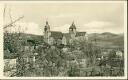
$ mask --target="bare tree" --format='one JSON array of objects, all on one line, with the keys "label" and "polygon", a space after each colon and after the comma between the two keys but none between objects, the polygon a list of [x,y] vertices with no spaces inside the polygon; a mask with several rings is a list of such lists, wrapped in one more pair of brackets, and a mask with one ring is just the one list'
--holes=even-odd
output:
[{"label": "bare tree", "polygon": [[[21,30],[20,32],[21,26],[16,26],[15,23],[25,17],[23,16],[22,16],[14,20],[12,19],[11,10],[12,9],[9,9],[9,13],[8,13],[11,20],[12,21],[8,24],[4,24],[3,28],[5,32],[4,35],[4,47],[7,47],[5,46],[10,45],[9,48],[14,49],[13,52],[14,53],[16,54],[14,54],[17,58],[17,65],[21,65],[19,66],[18,67],[16,73],[15,73],[10,76],[22,76],[23,74],[22,70],[23,72],[23,66],[24,68],[23,64],[24,66],[23,61],[24,61],[21,55],[22,52],[21,51],[22,46],[20,40],[21,35],[20,37]],[[19,29],[18,34],[13,35],[13,34],[8,33],[8,30],[7,29],[11,27],[13,28],[18,27],[18,31]],[[5,21],[7,6],[8,5],[5,5],[3,14],[4,20]]]}]

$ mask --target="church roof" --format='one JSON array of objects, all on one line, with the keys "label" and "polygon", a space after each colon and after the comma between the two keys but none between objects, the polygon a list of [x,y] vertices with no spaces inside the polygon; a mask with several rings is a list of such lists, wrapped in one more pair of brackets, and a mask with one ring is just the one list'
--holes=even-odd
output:
[{"label": "church roof", "polygon": [[85,36],[86,32],[77,32],[76,35],[76,37],[81,36]]},{"label": "church roof", "polygon": [[[70,33],[63,33],[64,38],[65,37],[68,42],[70,42],[68,41],[72,38],[71,37]],[[76,37],[83,36],[85,36],[86,32],[77,32],[76,35]]]},{"label": "church roof", "polygon": [[76,29],[76,27],[74,23],[75,22],[73,22],[69,29]]},{"label": "church roof", "polygon": [[62,32],[56,31],[51,31],[51,37],[53,37],[55,39],[62,39],[63,35]]},{"label": "church roof", "polygon": [[65,38],[69,40],[70,38],[71,40],[71,37],[69,33],[63,33],[63,36],[67,37]]}]

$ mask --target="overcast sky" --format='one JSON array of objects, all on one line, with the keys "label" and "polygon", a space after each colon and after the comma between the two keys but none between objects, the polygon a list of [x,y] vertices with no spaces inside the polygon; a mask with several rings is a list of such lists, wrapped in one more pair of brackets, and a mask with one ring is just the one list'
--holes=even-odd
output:
[{"label": "overcast sky", "polygon": [[[108,3],[104,2],[106,3],[12,3],[6,4],[7,6],[6,11],[6,15],[5,22],[6,24],[10,22],[11,20],[9,16],[9,9],[13,20],[14,20],[23,15],[24,15],[24,18],[20,21],[15,24],[18,25],[22,26],[23,29],[22,29],[25,33],[36,34],[42,35],[43,33],[43,29],[46,21],[47,19],[51,27],[51,30],[64,32],[68,32],[68,29],[69,27],[72,23],[74,21],[76,25],[77,29],[77,31],[85,31],[88,33],[92,33],[96,32],[99,33],[104,32],[123,33],[124,21],[124,4],[122,3]],[[10,30],[13,31],[15,30],[11,28]],[[15,31],[17,31],[16,28]]]}]

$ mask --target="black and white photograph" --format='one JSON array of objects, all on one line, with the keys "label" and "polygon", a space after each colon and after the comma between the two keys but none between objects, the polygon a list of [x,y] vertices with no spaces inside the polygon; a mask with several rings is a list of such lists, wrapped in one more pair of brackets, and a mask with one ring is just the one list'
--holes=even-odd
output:
[{"label": "black and white photograph", "polygon": [[127,34],[126,29],[125,7],[126,7],[125,1],[120,2],[94,1],[86,2],[82,1],[78,2],[68,1],[63,2],[56,1],[50,2],[27,2],[9,2],[3,3],[3,62],[3,76],[6,77],[124,77],[126,72],[125,72],[127,56],[125,40],[125,35]]}]

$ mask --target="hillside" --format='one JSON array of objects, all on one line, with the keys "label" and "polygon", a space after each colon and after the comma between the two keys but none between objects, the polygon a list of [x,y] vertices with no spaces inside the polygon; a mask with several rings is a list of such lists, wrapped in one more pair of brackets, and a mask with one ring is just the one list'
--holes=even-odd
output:
[{"label": "hillside", "polygon": [[29,40],[44,41],[43,40],[43,36],[41,35],[35,35],[31,34],[19,33],[21,34],[17,33],[9,33],[5,34],[4,32],[4,40],[7,35],[11,38],[15,38],[20,36],[20,39]]},{"label": "hillside", "polygon": [[124,35],[122,34],[117,34],[106,32],[104,33],[100,33],[102,34],[97,33],[93,33],[88,35],[89,36],[89,40],[91,41],[95,41],[99,44],[98,45],[105,47],[123,47],[124,45]]}]

